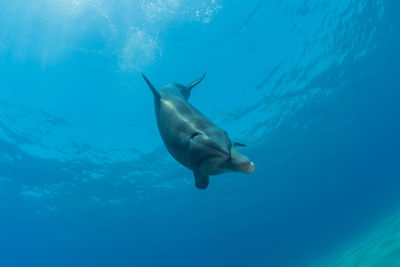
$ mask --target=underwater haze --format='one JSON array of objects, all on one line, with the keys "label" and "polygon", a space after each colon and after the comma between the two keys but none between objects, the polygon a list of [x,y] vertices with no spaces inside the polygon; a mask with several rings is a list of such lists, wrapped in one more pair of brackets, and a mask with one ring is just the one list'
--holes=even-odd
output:
[{"label": "underwater haze", "polygon": [[[0,267],[135,266],[214,267],[237,266],[263,267],[340,266],[400,266],[400,0],[247,0],[0,0]],[[205,79],[192,90],[190,103],[227,132],[233,140],[248,145],[237,149],[255,162],[257,169],[253,174],[228,173],[211,177],[207,190],[198,190],[194,185],[193,173],[175,161],[166,150],[157,130],[152,93],[139,73],[144,72],[158,89],[171,82],[187,84],[207,72]]]}]

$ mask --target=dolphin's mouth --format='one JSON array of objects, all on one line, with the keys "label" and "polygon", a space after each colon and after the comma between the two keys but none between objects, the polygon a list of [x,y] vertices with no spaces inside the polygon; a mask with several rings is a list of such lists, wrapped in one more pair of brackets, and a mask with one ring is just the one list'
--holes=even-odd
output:
[{"label": "dolphin's mouth", "polygon": [[252,173],[254,172],[256,168],[255,164],[251,161],[250,162],[250,163],[247,169],[243,171],[246,173]]}]

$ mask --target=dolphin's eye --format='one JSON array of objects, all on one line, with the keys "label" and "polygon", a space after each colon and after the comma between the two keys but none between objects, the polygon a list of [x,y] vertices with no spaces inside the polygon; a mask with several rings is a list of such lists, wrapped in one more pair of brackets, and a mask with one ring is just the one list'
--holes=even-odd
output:
[{"label": "dolphin's eye", "polygon": [[191,134],[190,138],[193,139],[197,136],[201,134],[200,132],[195,132]]}]

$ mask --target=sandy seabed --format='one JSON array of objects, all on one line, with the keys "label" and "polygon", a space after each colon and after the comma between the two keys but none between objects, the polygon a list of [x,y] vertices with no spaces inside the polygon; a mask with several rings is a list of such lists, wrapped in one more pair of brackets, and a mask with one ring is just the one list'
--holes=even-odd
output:
[{"label": "sandy seabed", "polygon": [[320,261],[312,266],[347,267],[396,267],[400,266],[400,212],[397,212],[396,215],[391,216],[356,243],[341,250]]}]

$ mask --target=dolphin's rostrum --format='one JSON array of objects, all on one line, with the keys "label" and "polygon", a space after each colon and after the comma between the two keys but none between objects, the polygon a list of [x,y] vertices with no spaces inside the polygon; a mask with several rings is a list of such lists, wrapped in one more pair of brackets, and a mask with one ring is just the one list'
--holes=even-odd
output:
[{"label": "dolphin's rostrum", "polygon": [[161,136],[170,154],[181,164],[193,171],[195,179],[195,184],[198,189],[205,189],[209,185],[209,175],[215,175],[227,172],[239,172],[252,173],[255,169],[255,165],[248,158],[237,151],[234,146],[245,146],[240,143],[233,143],[226,132],[214,124],[189,103],[188,101],[192,88],[201,82],[205,76],[205,74],[200,78],[186,86],[175,83],[168,84],[159,90],[155,88],[146,76],[141,74],[150,88],[154,96],[155,110],[158,127]]}]

